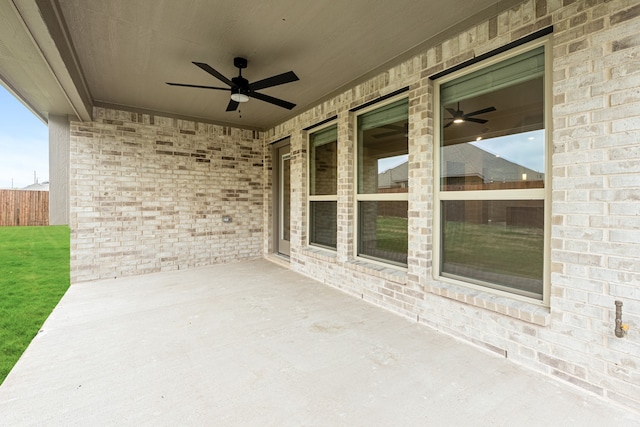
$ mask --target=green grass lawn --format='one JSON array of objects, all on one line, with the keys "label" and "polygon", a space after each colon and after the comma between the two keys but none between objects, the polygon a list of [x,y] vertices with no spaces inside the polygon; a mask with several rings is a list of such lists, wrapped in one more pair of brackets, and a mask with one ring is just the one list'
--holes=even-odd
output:
[{"label": "green grass lawn", "polygon": [[47,227],[0,227],[0,382],[1,384],[67,289],[70,283],[69,258],[69,245],[70,237],[69,228],[65,226],[49,226]]}]

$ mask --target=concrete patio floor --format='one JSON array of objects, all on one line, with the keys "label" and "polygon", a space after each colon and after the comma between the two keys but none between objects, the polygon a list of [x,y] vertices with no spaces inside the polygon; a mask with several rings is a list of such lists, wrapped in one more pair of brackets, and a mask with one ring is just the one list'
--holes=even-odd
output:
[{"label": "concrete patio floor", "polygon": [[252,426],[608,426],[640,425],[638,415],[514,364],[505,359],[416,324],[264,260],[72,285],[0,389],[0,426],[44,425],[49,426],[147,425]]}]

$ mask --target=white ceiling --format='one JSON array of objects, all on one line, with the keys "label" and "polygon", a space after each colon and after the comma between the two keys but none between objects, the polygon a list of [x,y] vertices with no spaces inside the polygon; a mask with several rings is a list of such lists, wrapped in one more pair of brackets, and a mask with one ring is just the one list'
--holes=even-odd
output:
[{"label": "white ceiling", "polygon": [[[476,21],[503,9],[509,1],[483,0],[347,0],[68,0],[13,0],[13,5],[2,4],[0,28],[0,79],[38,114],[75,114],[84,119],[91,105],[113,105],[135,110],[146,110],[251,128],[266,129],[302,112],[329,96],[419,51],[424,43],[442,37],[454,27],[456,32]],[[297,107],[290,111],[255,99],[240,105],[241,113],[224,111],[229,99],[229,92],[167,86],[166,81],[221,87],[225,85],[190,62],[205,62],[230,79],[238,74],[232,63],[235,56],[244,56],[250,61],[242,76],[254,81],[292,70],[298,75],[300,81],[262,90],[262,93],[296,103]]]}]

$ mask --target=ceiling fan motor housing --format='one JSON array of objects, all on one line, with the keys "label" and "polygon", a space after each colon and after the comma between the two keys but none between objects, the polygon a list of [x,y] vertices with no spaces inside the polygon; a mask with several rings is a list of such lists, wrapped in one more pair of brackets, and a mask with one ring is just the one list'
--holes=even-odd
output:
[{"label": "ceiling fan motor housing", "polygon": [[250,91],[249,84],[248,80],[240,76],[231,79],[232,81],[236,86],[235,88],[232,88],[232,93],[234,90],[238,93],[247,93]]}]

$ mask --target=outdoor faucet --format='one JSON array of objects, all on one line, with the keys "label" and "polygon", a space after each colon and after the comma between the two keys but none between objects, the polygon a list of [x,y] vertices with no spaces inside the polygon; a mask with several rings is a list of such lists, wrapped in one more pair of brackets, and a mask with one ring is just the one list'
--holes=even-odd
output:
[{"label": "outdoor faucet", "polygon": [[625,336],[628,328],[628,325],[622,323],[622,308],[623,304],[622,301],[616,300],[615,303],[616,308],[615,319],[615,337],[621,338]]}]

